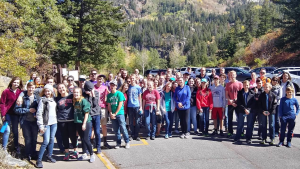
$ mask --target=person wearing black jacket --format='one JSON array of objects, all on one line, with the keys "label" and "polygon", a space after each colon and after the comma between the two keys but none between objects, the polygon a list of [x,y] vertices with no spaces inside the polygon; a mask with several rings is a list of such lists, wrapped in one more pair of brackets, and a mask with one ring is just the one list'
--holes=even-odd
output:
[{"label": "person wearing black jacket", "polygon": [[200,75],[199,75],[195,77],[200,78],[200,80],[204,78],[206,79],[209,84],[207,85],[210,86],[211,84],[211,79],[207,76],[206,72],[206,68],[204,67],[202,67],[200,71],[201,72]]},{"label": "person wearing black jacket", "polygon": [[[101,115],[100,110],[101,112],[101,108],[99,105],[99,92],[94,90],[94,85],[92,82],[88,81],[86,81],[84,87],[83,93],[83,97],[87,100],[88,100],[91,105],[91,110],[90,114],[92,118],[92,124],[94,131],[96,139],[96,142],[97,154],[100,154],[101,152],[101,144],[100,127],[100,123]],[[92,131],[91,129],[89,136],[91,139]]]},{"label": "person wearing black jacket", "polygon": [[264,92],[260,95],[259,100],[260,107],[259,105],[260,111],[259,120],[261,121],[262,127],[261,132],[262,130],[262,139],[261,144],[265,144],[267,136],[267,116],[269,119],[269,135],[271,140],[270,145],[274,145],[275,131],[275,117],[277,102],[276,96],[272,91],[271,93],[272,86],[270,83],[266,83],[264,87]]},{"label": "person wearing black jacket", "polygon": [[197,129],[197,117],[196,119],[197,112],[196,101],[197,87],[195,85],[195,80],[193,78],[189,78],[188,83],[191,92],[190,105],[191,106],[189,115],[188,120],[188,132],[190,132],[191,128],[190,122],[191,123],[192,121],[193,127],[193,134],[197,135],[198,134]]},{"label": "person wearing black jacket", "polygon": [[[257,118],[258,120],[259,118],[260,111],[259,108],[259,100],[258,102],[259,97],[263,91],[262,85],[262,81],[261,79],[257,79],[256,82],[257,87],[250,89],[255,93],[254,97],[254,101],[252,110],[251,115],[250,115],[252,119],[251,118],[252,125],[248,126],[251,128],[249,128],[252,132],[251,134],[250,132],[247,139],[249,139],[251,144],[251,139],[253,135],[254,124]],[[261,124],[259,120],[258,121],[259,125],[258,130],[258,134],[260,141],[261,139]]]},{"label": "person wearing black jacket", "polygon": [[237,96],[237,109],[236,109],[238,112],[238,124],[236,134],[234,141],[237,142],[238,142],[241,136],[244,124],[245,115],[247,118],[247,126],[251,120],[251,116],[249,116],[250,114],[251,108],[253,105],[254,93],[253,91],[249,89],[250,85],[250,82],[247,80],[246,79],[243,83],[243,89],[239,90]]}]

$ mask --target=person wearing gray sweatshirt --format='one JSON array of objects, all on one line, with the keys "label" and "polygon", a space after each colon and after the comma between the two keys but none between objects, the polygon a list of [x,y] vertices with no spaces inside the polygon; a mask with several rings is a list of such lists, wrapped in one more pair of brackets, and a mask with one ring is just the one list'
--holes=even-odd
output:
[{"label": "person wearing gray sweatshirt", "polygon": [[223,123],[224,111],[226,106],[226,102],[225,89],[219,82],[219,76],[215,75],[213,80],[213,84],[210,88],[211,92],[212,92],[213,100],[212,118],[214,122],[214,132],[211,134],[213,135],[217,134],[218,127],[218,120],[219,118],[220,126],[220,135],[223,136],[223,132],[222,127],[223,129]]}]

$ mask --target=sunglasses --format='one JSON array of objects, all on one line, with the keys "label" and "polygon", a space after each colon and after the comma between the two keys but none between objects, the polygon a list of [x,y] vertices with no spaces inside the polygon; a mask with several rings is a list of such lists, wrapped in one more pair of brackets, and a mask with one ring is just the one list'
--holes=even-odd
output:
[{"label": "sunglasses", "polygon": [[72,79],[68,79],[68,81],[74,81]]},{"label": "sunglasses", "polygon": [[271,81],[277,82],[277,80],[273,80]]},{"label": "sunglasses", "polygon": [[90,73],[93,75],[97,75],[97,73]]},{"label": "sunglasses", "polygon": [[260,72],[260,74],[267,74],[264,72]]}]

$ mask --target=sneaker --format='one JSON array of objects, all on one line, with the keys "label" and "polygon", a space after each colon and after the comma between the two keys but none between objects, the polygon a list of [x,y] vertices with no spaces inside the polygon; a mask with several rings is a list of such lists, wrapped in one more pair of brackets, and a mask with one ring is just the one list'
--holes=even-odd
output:
[{"label": "sneaker", "polygon": [[155,140],[155,137],[150,137],[151,140]]},{"label": "sneaker", "polygon": [[43,166],[42,161],[38,160],[36,163],[36,168],[43,168]]},{"label": "sneaker", "polygon": [[108,149],[112,149],[112,147],[106,142],[104,142],[104,147],[106,147]]},{"label": "sneaker", "polygon": [[240,142],[240,140],[235,140],[233,141],[235,145],[236,144]]},{"label": "sneaker", "polygon": [[263,140],[259,143],[263,145],[265,144],[265,140]]},{"label": "sneaker", "polygon": [[279,134],[277,133],[275,133],[275,137],[278,137]]},{"label": "sneaker", "polygon": [[260,136],[259,135],[258,140],[262,140],[262,137]]},{"label": "sneaker", "polygon": [[119,149],[121,145],[119,144],[118,143],[115,147],[115,149]]},{"label": "sneaker", "polygon": [[65,155],[63,159],[63,161],[69,161],[70,155],[69,153],[65,153]]},{"label": "sneaker", "polygon": [[131,142],[133,140],[133,136],[130,136],[129,139]]},{"label": "sneaker", "polygon": [[247,144],[251,144],[253,142],[250,140],[246,140]]},{"label": "sneaker", "polygon": [[95,161],[95,155],[94,154],[90,156],[90,158],[89,162],[92,163]]},{"label": "sneaker", "polygon": [[199,134],[197,130],[196,132],[195,130],[194,135],[198,135]]},{"label": "sneaker", "polygon": [[78,159],[78,155],[80,154],[76,151],[75,152],[74,150],[73,155],[71,155],[71,158],[74,159]]},{"label": "sneaker", "polygon": [[82,155],[82,156],[78,158],[79,161],[88,160],[88,156],[85,154]]},{"label": "sneaker", "polygon": [[245,137],[244,133],[242,133],[241,136],[242,139],[246,138]]},{"label": "sneaker", "polygon": [[287,147],[290,148],[292,147],[291,142],[287,142]]},{"label": "sneaker", "polygon": [[165,136],[165,139],[168,139],[169,137],[167,133]]},{"label": "sneaker", "polygon": [[283,146],[283,142],[279,142],[277,145],[277,147],[282,147]]},{"label": "sneaker", "polygon": [[150,137],[148,136],[144,139],[146,140],[150,140]]},{"label": "sneaker", "polygon": [[47,162],[48,161],[52,163],[56,163],[56,160],[52,157],[48,156],[47,158]]},{"label": "sneaker", "polygon": [[19,155],[21,154],[20,147],[16,147],[15,150],[16,150],[16,154]]},{"label": "sneaker", "polygon": [[274,145],[274,140],[273,138],[269,144],[270,145]]},{"label": "sneaker", "polygon": [[140,141],[140,138],[138,137],[134,140],[139,141]]},{"label": "sneaker", "polygon": [[101,154],[101,149],[97,149],[96,154]]},{"label": "sneaker", "polygon": [[190,133],[186,133],[184,137],[186,139],[188,139],[190,135]]},{"label": "sneaker", "polygon": [[170,133],[169,138],[172,138],[172,135]]},{"label": "sneaker", "polygon": [[125,148],[128,149],[130,148],[130,143],[129,142],[125,144]]},{"label": "sneaker", "polygon": [[228,133],[227,136],[227,138],[231,138],[233,135],[230,133]]},{"label": "sneaker", "polygon": [[210,136],[206,131],[204,134],[205,137],[209,137]]},{"label": "sneaker", "polygon": [[177,134],[179,134],[179,131],[177,130],[173,131]]},{"label": "sneaker", "polygon": [[220,136],[224,136],[223,130],[220,130]]},{"label": "sneaker", "polygon": [[179,137],[182,139],[186,136],[183,134]]},{"label": "sneaker", "polygon": [[213,133],[210,135],[214,135],[218,134],[217,129],[214,129]]}]

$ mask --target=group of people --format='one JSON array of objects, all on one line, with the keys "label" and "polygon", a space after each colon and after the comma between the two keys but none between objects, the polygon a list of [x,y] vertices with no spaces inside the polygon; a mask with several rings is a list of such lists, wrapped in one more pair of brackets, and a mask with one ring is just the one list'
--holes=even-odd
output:
[{"label": "group of people", "polygon": [[[226,76],[224,68],[220,68],[220,74],[216,75],[214,69],[211,76],[206,76],[206,68],[201,68],[201,75],[193,76],[190,69],[183,74],[168,68],[166,74],[154,76],[150,74],[144,78],[137,68],[131,76],[122,68],[116,77],[111,73],[107,76],[100,74],[95,70],[91,70],[88,81],[85,76],[80,75],[78,86],[74,81],[74,76],[68,76],[62,83],[56,84],[53,76],[47,76],[44,83],[37,73],[32,73],[28,82],[23,87],[22,80],[18,77],[14,77],[2,94],[0,103],[2,122],[7,124],[3,136],[3,149],[7,147],[10,131],[13,133],[15,150],[19,153],[18,132],[18,127],[20,123],[25,141],[25,152],[27,159],[37,158],[36,167],[42,168],[42,158],[47,149],[47,160],[53,163],[57,162],[52,156],[55,136],[61,152],[65,152],[64,160],[73,159],[95,161],[93,147],[97,148],[96,153],[101,153],[101,131],[104,146],[109,149],[113,148],[107,143],[107,124],[109,118],[112,123],[113,130],[115,134],[116,144],[114,148],[119,149],[123,140],[126,148],[130,148],[129,141],[134,140],[140,141],[140,136],[153,140],[161,135],[161,131],[165,132],[164,139],[172,138],[173,133],[179,134],[179,125],[181,129],[180,139],[188,139],[190,134],[207,136],[219,134],[224,137],[224,132],[237,143],[244,137],[249,145],[253,137],[254,122],[258,121],[258,134],[261,144],[265,144],[269,129],[270,145],[274,145],[274,138],[280,134],[280,140],[277,146],[282,146],[285,138],[286,127],[288,128],[287,139],[287,147],[291,147],[291,141],[296,117],[299,113],[299,105],[295,96],[294,87],[289,73],[283,73],[281,77],[265,78],[266,70],[262,68],[258,79],[255,73],[251,74],[252,79],[241,82],[236,80],[236,71],[230,71]],[[37,134],[43,136],[43,142],[38,152],[36,152]],[[82,142],[82,156],[78,157],[78,135]],[[237,122],[237,128],[235,136],[233,130],[233,118],[235,111]],[[209,134],[209,124],[210,114],[214,124],[213,132]],[[147,131],[141,135],[139,130],[143,125]],[[246,117],[248,126],[244,130],[244,121]],[[72,146],[73,152],[69,151]]]}]

